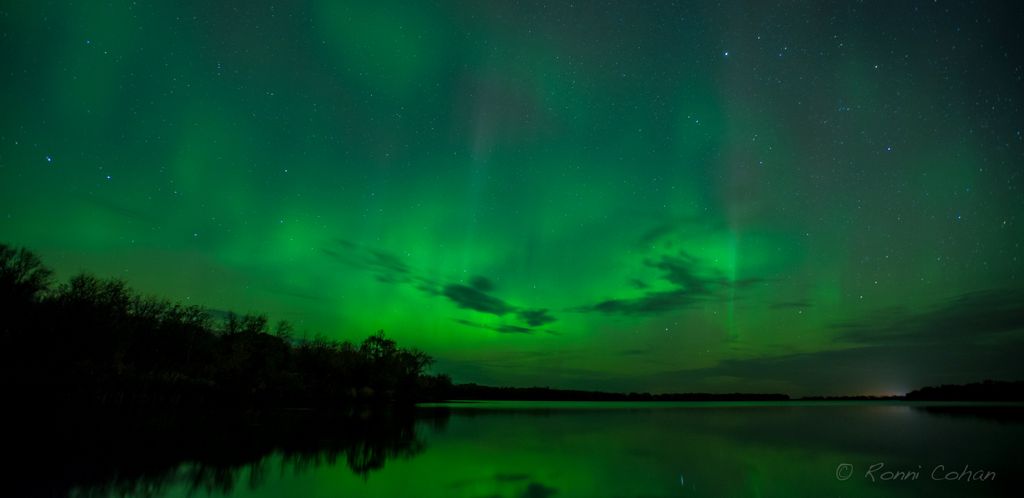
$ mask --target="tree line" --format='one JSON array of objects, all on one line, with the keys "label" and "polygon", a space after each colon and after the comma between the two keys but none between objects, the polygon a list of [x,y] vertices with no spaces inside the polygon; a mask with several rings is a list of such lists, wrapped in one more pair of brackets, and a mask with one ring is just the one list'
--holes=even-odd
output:
[{"label": "tree line", "polygon": [[526,401],[610,401],[614,402],[629,401],[649,402],[710,401],[785,401],[790,399],[789,395],[777,393],[660,393],[654,394],[645,392],[639,393],[635,392],[625,393],[563,389],[555,389],[547,387],[494,387],[469,383],[453,385],[449,392],[449,399],[466,400],[503,400]]},{"label": "tree line", "polygon": [[945,384],[938,386],[928,386],[910,392],[905,395],[905,400],[916,401],[1019,401],[1024,400],[1024,381],[1007,381],[985,380],[981,382],[958,385],[951,385]]},{"label": "tree line", "polygon": [[265,315],[229,313],[219,318],[204,308],[138,294],[122,280],[79,274],[55,286],[52,273],[32,251],[0,244],[0,376],[10,399],[43,404],[72,404],[76,406],[188,408],[215,406],[267,407],[336,407],[367,402],[410,402],[439,399],[452,385],[448,376],[427,374],[433,358],[419,350],[400,347],[380,331],[358,344],[319,337],[296,338],[291,325],[284,321],[271,325]]}]

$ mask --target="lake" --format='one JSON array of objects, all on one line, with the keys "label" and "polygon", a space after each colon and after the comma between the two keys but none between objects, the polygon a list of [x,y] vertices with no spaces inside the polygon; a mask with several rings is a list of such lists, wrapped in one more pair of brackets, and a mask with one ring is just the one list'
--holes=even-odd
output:
[{"label": "lake", "polygon": [[[241,431],[209,431],[198,444],[183,436],[147,441],[143,438],[61,457],[60,449],[48,452],[60,476],[42,474],[15,487],[19,494],[176,497],[195,496],[268,497],[494,497],[517,498],[564,497],[641,497],[1006,496],[1016,493],[1024,459],[1020,450],[1024,427],[1021,404],[911,403],[873,402],[691,403],[470,402],[422,405],[410,416],[379,417],[372,412],[356,413],[341,421],[302,422],[287,430],[277,430],[277,422],[239,422],[235,425],[258,428]],[[50,462],[38,461],[31,468],[46,470]]]}]

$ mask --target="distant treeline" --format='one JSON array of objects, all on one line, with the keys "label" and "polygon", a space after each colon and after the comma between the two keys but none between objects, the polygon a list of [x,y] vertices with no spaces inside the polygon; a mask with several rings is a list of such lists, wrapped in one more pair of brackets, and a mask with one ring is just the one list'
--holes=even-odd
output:
[{"label": "distant treeline", "polygon": [[799,398],[799,401],[998,401],[1024,401],[1024,382],[1019,381],[1013,382],[986,380],[981,382],[961,385],[947,385],[924,387],[910,392],[904,395],[884,396],[811,396]]},{"label": "distant treeline", "polygon": [[841,395],[839,396],[808,396],[797,398],[798,401],[900,401],[904,400],[904,396],[897,395],[891,396],[856,395],[852,396]]},{"label": "distant treeline", "polygon": [[294,337],[291,326],[283,321],[271,327],[265,316],[228,314],[218,321],[205,309],[138,295],[122,281],[80,274],[54,287],[51,273],[32,252],[0,244],[0,384],[8,401],[38,404],[66,404],[78,407],[120,407],[187,408],[216,406],[267,407],[337,407],[359,402],[408,402],[439,399],[451,384],[447,377],[425,374],[433,358],[420,351],[400,347],[380,332],[359,344],[329,340],[318,336],[311,339]]},{"label": "distant treeline", "polygon": [[700,393],[668,393],[662,394],[640,393],[618,393],[594,391],[555,389],[544,387],[491,387],[471,383],[453,385],[448,398],[460,400],[505,400],[558,401],[784,401],[790,398],[785,394],[727,393],[722,394]]},{"label": "distant treeline", "polygon": [[926,387],[907,393],[904,399],[914,401],[1024,401],[1024,382],[1020,381],[1013,382],[986,380],[982,382],[962,385],[943,385],[931,387]]}]

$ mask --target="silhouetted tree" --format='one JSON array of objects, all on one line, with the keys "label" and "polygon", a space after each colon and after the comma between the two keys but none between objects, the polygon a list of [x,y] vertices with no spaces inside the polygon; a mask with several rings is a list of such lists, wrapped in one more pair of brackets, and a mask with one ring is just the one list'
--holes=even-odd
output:
[{"label": "silhouetted tree", "polygon": [[15,249],[5,244],[0,244],[0,301],[9,306],[16,306],[37,301],[45,291],[49,288],[52,271],[45,267],[37,256],[24,248]]},{"label": "silhouetted tree", "polygon": [[40,340],[41,301],[48,293],[52,272],[43,266],[39,258],[24,248],[16,249],[0,243],[0,382],[9,382],[14,387],[9,394],[17,395],[33,389],[21,387],[38,377],[36,371],[40,370],[39,366],[26,367],[24,360],[28,357],[42,358],[49,351]]},{"label": "silhouetted tree", "polygon": [[311,340],[294,341],[292,325],[279,321],[272,330],[266,315],[227,313],[222,320],[215,320],[207,310],[135,294],[124,281],[79,274],[52,290],[49,286],[51,272],[31,252],[0,245],[0,291],[5,309],[13,310],[0,318],[3,327],[2,380],[15,395],[29,395],[53,402],[72,402],[81,405],[187,407],[211,405],[328,407],[360,402],[416,401],[430,357],[420,351],[403,349],[380,331],[357,346],[316,336]]}]

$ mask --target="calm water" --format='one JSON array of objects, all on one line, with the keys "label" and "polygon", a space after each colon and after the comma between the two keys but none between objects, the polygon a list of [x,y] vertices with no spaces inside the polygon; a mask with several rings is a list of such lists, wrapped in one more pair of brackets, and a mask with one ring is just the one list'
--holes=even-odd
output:
[{"label": "calm water", "polygon": [[132,457],[129,450],[109,463],[119,470],[97,465],[103,476],[84,475],[76,470],[64,478],[73,494],[107,495],[285,497],[584,497],[1010,496],[1019,491],[1024,461],[1020,449],[1024,428],[1021,406],[927,405],[907,403],[564,403],[483,402],[424,406],[409,421],[375,425],[370,414],[363,414],[364,425],[333,441],[327,428],[321,436],[305,439],[299,448],[274,443],[252,448],[241,455],[215,448],[192,453],[134,473],[115,460]]}]

